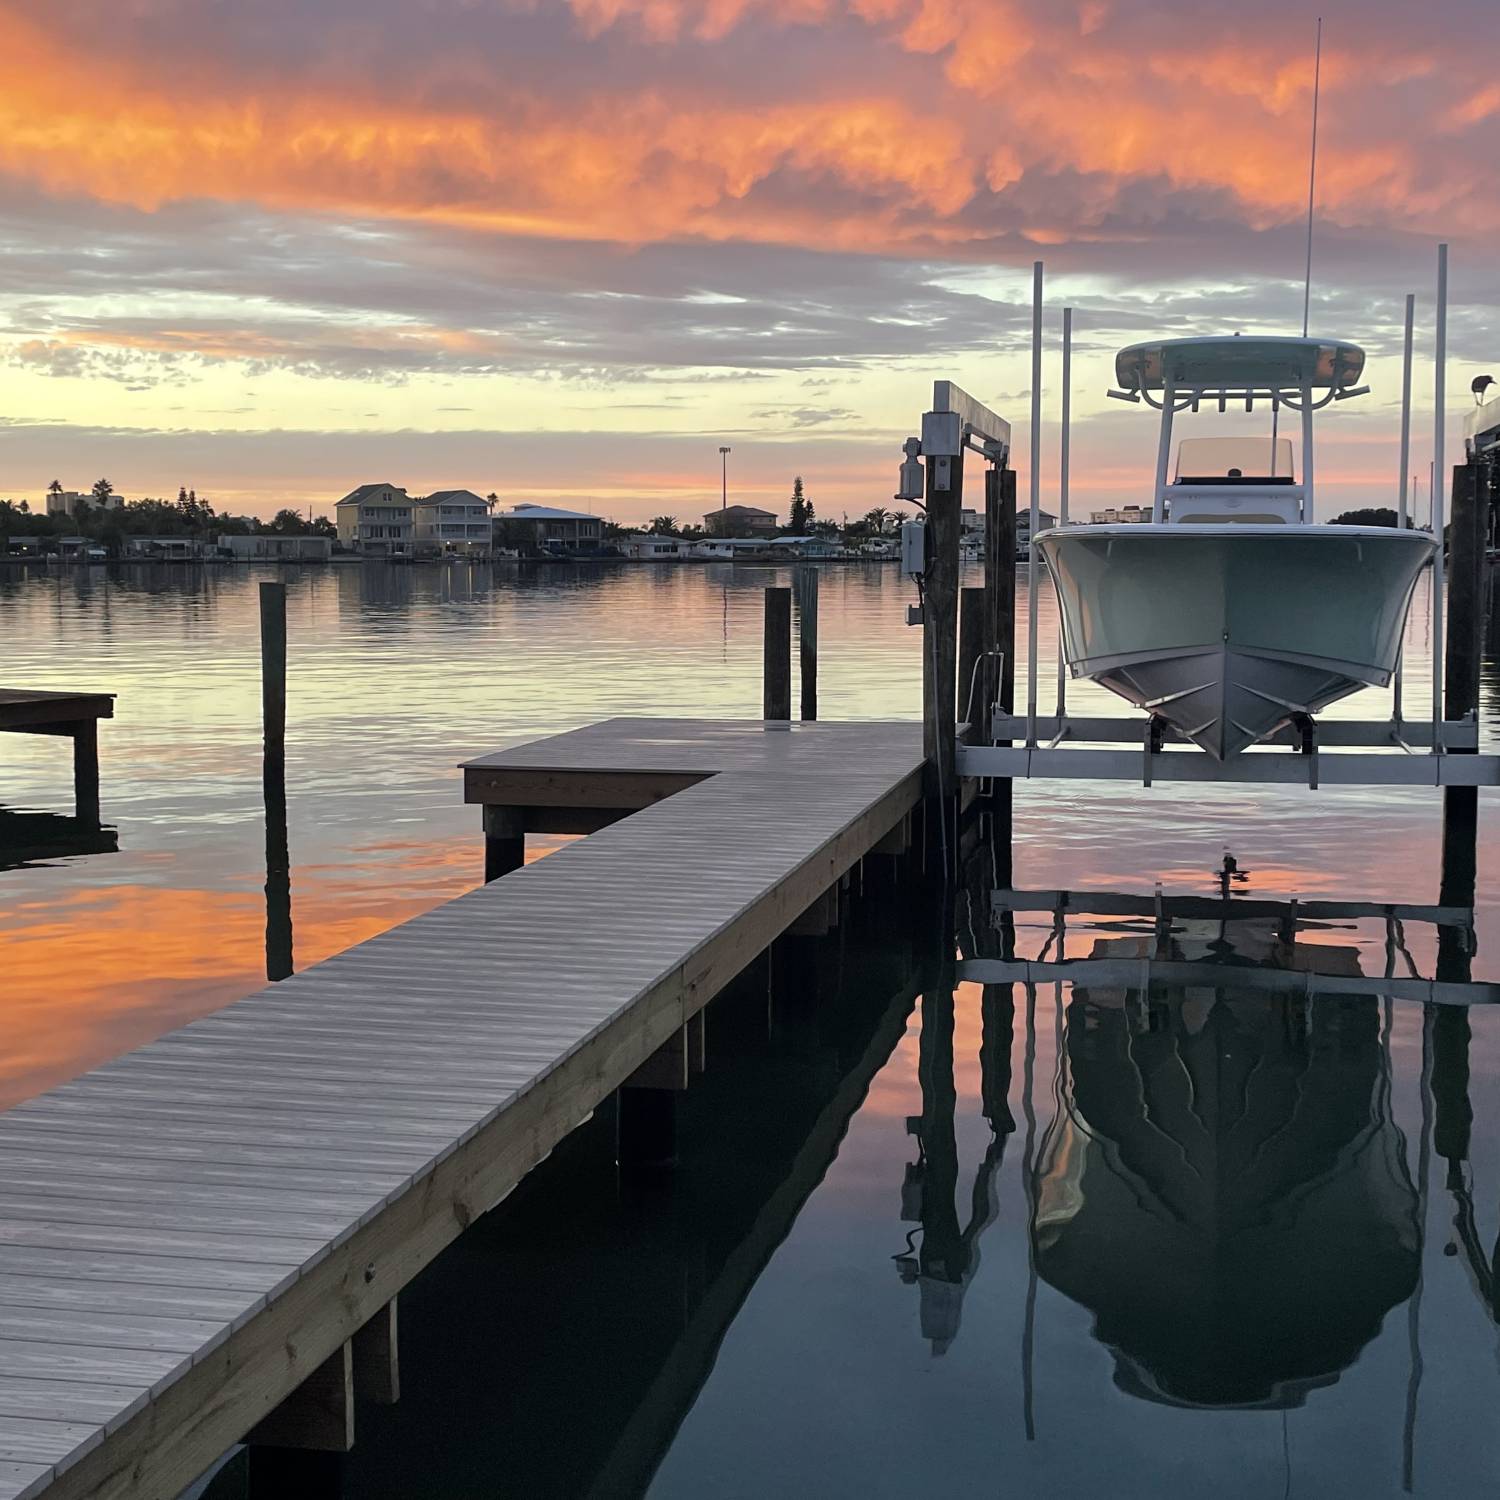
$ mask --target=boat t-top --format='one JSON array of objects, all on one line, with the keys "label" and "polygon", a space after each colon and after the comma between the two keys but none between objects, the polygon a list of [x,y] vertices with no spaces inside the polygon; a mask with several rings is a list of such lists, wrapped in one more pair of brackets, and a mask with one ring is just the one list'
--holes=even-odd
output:
[{"label": "boat t-top", "polygon": [[[1413,590],[1437,543],[1424,531],[1313,522],[1313,414],[1362,393],[1363,351],[1350,343],[1314,338],[1233,336],[1159,341],[1128,346],[1116,356],[1117,397],[1161,411],[1156,483],[1149,523],[1068,525],[1039,533],[1036,543],[1058,590],[1066,658],[1072,675],[1098,681],[1222,760],[1364,688],[1391,682]],[[1291,438],[1259,435],[1184,439],[1171,461],[1174,420],[1179,413],[1257,409],[1301,416],[1300,479],[1294,474]]]}]

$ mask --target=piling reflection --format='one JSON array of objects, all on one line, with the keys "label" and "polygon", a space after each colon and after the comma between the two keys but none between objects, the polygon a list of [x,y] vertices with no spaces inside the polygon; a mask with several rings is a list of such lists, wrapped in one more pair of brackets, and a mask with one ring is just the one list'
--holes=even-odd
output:
[{"label": "piling reflection", "polygon": [[16,811],[0,808],[0,870],[18,870],[79,856],[118,852],[117,830],[87,819],[44,812]]},{"label": "piling reflection", "polygon": [[[1239,989],[1229,976],[1221,987],[1152,988],[1148,993],[1076,987],[1068,1000],[1056,1091],[1058,1110],[1038,1153],[1032,1238],[1041,1279],[1093,1312],[1095,1336],[1113,1352],[1116,1384],[1140,1398],[1183,1406],[1258,1408],[1299,1407],[1310,1390],[1335,1382],[1417,1284],[1421,1248],[1418,1198],[1392,1111],[1390,1062],[1380,1001],[1363,997],[1304,998]],[[1243,962],[1254,954],[1269,962],[1282,938],[1254,921],[1220,928]],[[1098,945],[1117,951],[1138,941],[1123,938]]]}]

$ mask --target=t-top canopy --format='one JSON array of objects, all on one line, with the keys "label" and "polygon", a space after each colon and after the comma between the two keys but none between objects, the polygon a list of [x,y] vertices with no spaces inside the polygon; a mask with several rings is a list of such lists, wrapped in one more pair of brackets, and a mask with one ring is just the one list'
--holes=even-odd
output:
[{"label": "t-top canopy", "polygon": [[1364,352],[1352,344],[1312,338],[1234,335],[1157,341],[1129,346],[1117,353],[1116,379],[1123,391],[1162,390],[1169,376],[1176,390],[1297,390],[1305,384],[1315,389],[1344,389],[1355,385],[1363,370]]}]

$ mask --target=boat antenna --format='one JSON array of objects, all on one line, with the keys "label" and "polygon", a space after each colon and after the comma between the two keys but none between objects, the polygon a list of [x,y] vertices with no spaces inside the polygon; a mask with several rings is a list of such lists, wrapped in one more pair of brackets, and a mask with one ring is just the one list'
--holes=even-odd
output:
[{"label": "boat antenna", "polygon": [[1320,94],[1321,48],[1322,18],[1318,16],[1317,21],[1309,178],[1306,247],[1306,266],[1304,296],[1303,337],[1308,337],[1313,241],[1316,166]]}]

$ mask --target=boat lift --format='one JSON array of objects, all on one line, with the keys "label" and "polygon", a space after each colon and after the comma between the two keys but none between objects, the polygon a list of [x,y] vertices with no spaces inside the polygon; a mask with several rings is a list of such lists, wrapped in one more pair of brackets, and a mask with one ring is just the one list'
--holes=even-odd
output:
[{"label": "boat lift", "polygon": [[[1059,665],[1055,711],[1046,714],[1039,704],[1037,607],[1043,580],[1039,549],[1030,549],[1025,708],[1018,713],[1013,690],[1016,631],[1014,602],[1015,474],[1009,467],[1010,425],[948,381],[938,381],[920,440],[908,440],[898,499],[926,502],[920,546],[903,548],[903,568],[917,580],[924,637],[924,716],[937,793],[948,796],[965,783],[1039,778],[1159,783],[1439,787],[1445,789],[1445,811],[1477,831],[1477,788],[1500,786],[1500,755],[1481,751],[1478,718],[1487,521],[1495,485],[1495,464],[1473,454],[1453,471],[1447,566],[1440,546],[1432,564],[1432,685],[1431,716],[1421,721],[1404,718],[1400,668],[1388,720],[1296,717],[1260,744],[1221,762],[1186,743],[1171,727],[1153,716],[1077,716],[1066,709],[1065,670]],[[985,583],[982,601],[959,600],[958,557],[965,449],[985,457]],[[1034,279],[1030,491],[1031,535],[1040,529],[1040,479],[1042,263],[1037,262]],[[1435,473],[1443,473],[1447,247],[1441,246],[1438,268]],[[1404,475],[1409,444],[1412,299],[1408,298],[1402,457]],[[1433,496],[1433,531],[1445,535],[1442,487]],[[1070,362],[1071,318],[1065,318],[1063,361]],[[1066,524],[1066,489],[1060,494],[1061,524]],[[1406,519],[1407,497],[1402,483],[1401,520]]]}]

